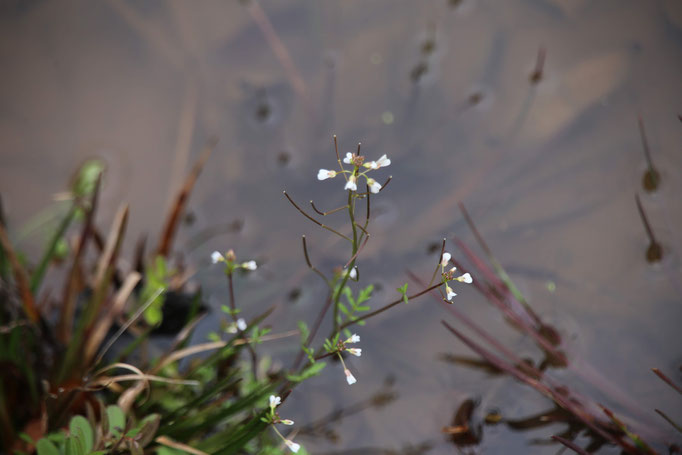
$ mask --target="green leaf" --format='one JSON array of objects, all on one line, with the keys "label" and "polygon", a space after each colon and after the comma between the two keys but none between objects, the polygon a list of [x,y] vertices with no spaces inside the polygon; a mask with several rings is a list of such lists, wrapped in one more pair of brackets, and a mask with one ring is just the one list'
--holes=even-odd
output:
[{"label": "green leaf", "polygon": [[74,181],[71,190],[74,195],[81,198],[91,195],[95,188],[95,185],[100,174],[104,172],[106,166],[103,160],[95,158],[86,161],[82,164]]},{"label": "green leaf", "polygon": [[163,315],[160,302],[160,295],[155,301],[144,313],[144,318],[148,324],[154,326],[158,324],[162,321],[162,317]]},{"label": "green leaf", "polygon": [[351,288],[347,286],[345,287],[344,287],[342,292],[343,294],[347,299],[349,303],[353,306],[355,305],[355,301],[353,296]]},{"label": "green leaf", "polygon": [[302,343],[305,344],[310,334],[309,328],[308,327],[306,323],[302,321],[298,321],[298,327],[300,332],[301,338]]},{"label": "green leaf", "polygon": [[339,302],[338,307],[341,312],[347,316],[351,316],[351,312],[343,303]]},{"label": "green leaf", "polygon": [[370,284],[364,289],[360,291],[357,300],[356,304],[358,305],[370,299],[374,288],[374,285]]},{"label": "green leaf", "polygon": [[187,452],[177,449],[172,448],[165,446],[159,446],[156,450],[156,454],[159,455],[185,455]]},{"label": "green leaf", "polygon": [[86,418],[82,416],[74,416],[69,423],[69,430],[70,434],[78,439],[82,445],[83,451],[87,454],[92,450],[94,442],[94,433],[90,424]]},{"label": "green leaf", "polygon": [[314,352],[316,351],[312,348],[310,348],[303,346],[302,347],[303,351],[305,352],[308,358],[311,363],[315,363],[316,361],[314,357]]},{"label": "green leaf", "polygon": [[36,446],[37,451],[37,455],[60,455],[60,452],[54,444],[48,440],[44,438],[39,440]]},{"label": "green leaf", "polygon": [[140,433],[140,428],[138,427],[139,428],[134,428],[128,431],[125,435],[126,438],[133,439]]},{"label": "green leaf", "polygon": [[317,376],[326,365],[326,363],[318,361],[304,369],[299,375],[292,374],[287,376],[287,380],[294,382],[301,382],[314,376]]},{"label": "green leaf", "polygon": [[[145,284],[140,297],[140,302],[145,302],[158,293],[160,289],[166,289],[169,279],[169,274],[164,256],[156,256],[152,264],[147,266],[145,270]],[[162,319],[162,309],[165,298],[164,294],[159,294],[144,312],[143,316],[146,322],[150,325],[155,325],[160,323]]]},{"label": "green leaf", "polygon": [[86,455],[83,446],[83,442],[78,439],[80,438],[71,436],[67,438],[65,446],[65,455]]},{"label": "green leaf", "polygon": [[55,258],[64,257],[68,251],[68,244],[64,238],[65,233],[75,216],[77,205],[73,204],[63,219],[58,227],[54,232],[42,257],[40,262],[33,273],[30,279],[30,288],[34,295],[35,295],[41,283],[51,261]]},{"label": "green leaf", "polygon": [[123,411],[119,406],[111,405],[106,408],[106,412],[108,420],[108,432],[109,436],[117,440],[119,439],[125,430],[126,424],[126,419],[125,415]]},{"label": "green leaf", "polygon": [[406,283],[401,287],[396,290],[402,295],[404,303],[406,304],[408,303],[408,299],[407,292],[408,283]]},{"label": "green leaf", "polygon": [[27,433],[23,432],[22,432],[18,434],[19,438],[31,445],[35,444],[35,442]]}]

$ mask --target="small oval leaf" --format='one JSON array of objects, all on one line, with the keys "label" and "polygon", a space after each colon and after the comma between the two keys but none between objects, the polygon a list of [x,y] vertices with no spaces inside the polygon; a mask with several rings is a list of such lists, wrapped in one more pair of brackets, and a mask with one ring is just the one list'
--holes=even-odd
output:
[{"label": "small oval leaf", "polygon": [[37,455],[60,455],[59,451],[55,445],[47,439],[43,438],[43,439],[39,440],[36,446],[37,451]]},{"label": "small oval leaf", "polygon": [[71,436],[79,439],[82,445],[82,448],[86,454],[92,451],[94,440],[94,433],[90,424],[86,418],[82,416],[74,416],[69,423],[69,429]]}]

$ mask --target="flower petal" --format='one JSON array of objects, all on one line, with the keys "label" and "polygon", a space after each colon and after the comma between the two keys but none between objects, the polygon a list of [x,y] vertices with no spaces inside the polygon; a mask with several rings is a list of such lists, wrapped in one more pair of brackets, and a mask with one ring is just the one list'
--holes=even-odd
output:
[{"label": "flower petal", "polygon": [[351,385],[357,382],[356,378],[354,377],[350,371],[346,368],[345,367],[344,371],[346,378],[348,384]]},{"label": "flower petal", "polygon": [[353,159],[353,154],[349,152],[348,152],[343,160],[343,162],[347,164],[351,164]]},{"label": "flower petal", "polygon": [[391,160],[387,158],[387,155],[385,154],[381,156],[377,162],[377,163],[379,167],[386,167],[390,165],[391,164]]},{"label": "flower petal", "polygon": [[248,270],[250,270],[252,271],[257,269],[257,265],[255,261],[254,260],[250,260],[250,261],[242,263],[242,267]]},{"label": "flower petal", "polygon": [[348,353],[358,357],[362,356],[361,355],[362,349],[360,348],[347,348],[346,350]]},{"label": "flower petal", "polygon": [[292,452],[297,453],[300,449],[300,444],[298,444],[290,440],[286,439],[284,441],[287,446]]},{"label": "flower petal", "polygon": [[347,190],[357,191],[356,177],[353,175],[349,177],[349,178],[345,185],[344,189]]},{"label": "flower petal", "polygon": [[334,178],[337,174],[335,170],[320,169],[317,176],[318,180],[324,180],[330,178]]},{"label": "flower petal", "polygon": [[281,398],[278,396],[270,395],[269,399],[269,403],[271,408],[275,408],[277,406],[281,403]]},{"label": "flower petal", "polygon": [[360,342],[360,336],[356,334],[354,334],[343,343],[347,343],[352,344]]},{"label": "flower petal", "polygon": [[467,272],[457,278],[457,282],[458,281],[468,284],[470,284],[474,281],[473,280],[471,276],[470,273]]},{"label": "flower petal", "polygon": [[444,252],[442,256],[441,265],[444,267],[448,264],[451,258],[451,254],[447,252]]},{"label": "flower petal", "polygon": [[450,301],[457,295],[450,287],[446,285],[447,300]]},{"label": "flower petal", "polygon": [[375,194],[379,193],[382,187],[376,180],[369,178],[368,177],[367,182],[370,188],[370,191]]},{"label": "flower petal", "polygon": [[215,264],[219,262],[224,259],[223,255],[219,252],[218,251],[214,251],[211,255],[211,259],[213,264]]}]

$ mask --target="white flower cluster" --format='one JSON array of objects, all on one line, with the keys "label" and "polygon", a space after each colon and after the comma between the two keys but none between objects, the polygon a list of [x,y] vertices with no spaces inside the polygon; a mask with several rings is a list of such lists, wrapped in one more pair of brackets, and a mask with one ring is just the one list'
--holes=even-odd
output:
[{"label": "white flower cluster", "polygon": [[[360,357],[362,353],[362,348],[350,348],[346,347],[346,344],[354,344],[360,342],[360,335],[354,334],[346,340],[340,344],[341,350],[345,351],[354,356]],[[343,366],[344,371],[348,385],[352,385],[358,381],[356,379],[351,372],[347,367],[339,351],[339,357]]]},{"label": "white flower cluster", "polygon": [[239,264],[235,264],[236,257],[233,250],[230,250],[224,255],[218,251],[214,251],[211,255],[212,264],[216,264],[221,262],[232,268],[244,268],[242,269],[253,271],[257,269],[257,265],[254,260],[250,260]]},{"label": "white flower cluster", "polygon": [[269,399],[270,415],[271,423],[275,431],[282,439],[284,443],[292,452],[297,453],[301,448],[300,444],[296,443],[289,439],[284,437],[280,432],[274,425],[277,424],[282,424],[290,426],[294,424],[294,421],[289,419],[280,419],[279,416],[275,410],[275,408],[281,404],[281,398],[278,396],[270,395]]},{"label": "white flower cluster", "polygon": [[231,323],[226,329],[227,332],[231,334],[235,334],[239,331],[244,331],[248,328],[246,321],[242,318],[238,318],[240,319],[237,319],[236,323]]},{"label": "white flower cluster", "polygon": [[[318,180],[325,180],[329,178],[333,178],[342,173],[346,179],[344,190],[357,191],[357,182],[359,177],[364,177],[371,192],[375,194],[381,190],[382,186],[374,179],[366,175],[369,171],[378,169],[391,165],[391,160],[387,158],[386,154],[382,155],[378,160],[365,163],[363,156],[358,155],[348,152],[343,160],[343,163],[353,165],[353,170],[345,170],[342,166],[340,171],[320,169],[317,176]],[[366,168],[362,172],[360,168]]]},{"label": "white flower cluster", "polygon": [[457,268],[453,266],[448,272],[445,272],[445,267],[447,267],[449,263],[452,256],[449,252],[444,252],[441,259],[440,265],[443,279],[443,283],[445,284],[445,291],[447,300],[451,302],[453,298],[457,295],[448,284],[448,281],[453,280],[467,284],[471,284],[473,280],[471,276],[468,272],[456,277],[453,276]]}]

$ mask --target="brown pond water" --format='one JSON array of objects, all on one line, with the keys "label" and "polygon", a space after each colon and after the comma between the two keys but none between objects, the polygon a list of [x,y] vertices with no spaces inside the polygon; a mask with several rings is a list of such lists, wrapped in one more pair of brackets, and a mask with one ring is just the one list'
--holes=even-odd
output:
[{"label": "brown pond water", "polygon": [[[428,278],[437,259],[428,246],[454,234],[475,245],[456,204],[464,201],[486,240],[534,308],[563,331],[572,362],[589,364],[629,394],[633,405],[606,395],[568,372],[555,373],[564,382],[627,416],[632,406],[642,411],[637,420],[671,431],[653,411],[655,407],[682,421],[681,399],[650,372],[655,365],[680,383],[682,358],[682,197],[682,3],[678,1],[530,0],[260,2],[262,9],[235,1],[73,1],[5,0],[0,3],[0,190],[16,238],[65,186],[75,167],[87,157],[100,156],[109,164],[99,225],[105,229],[120,201],[131,203],[130,239],[159,230],[170,197],[204,143],[214,135],[220,141],[190,200],[193,222],[182,227],[178,243],[216,307],[226,295],[220,272],[208,265],[211,250],[234,248],[242,258],[256,258],[263,266],[237,286],[239,304],[249,316],[279,302],[272,322],[277,332],[294,328],[296,319],[312,320],[326,294],[319,280],[305,268],[299,235],[307,234],[313,262],[327,271],[348,259],[339,242],[299,215],[281,195],[284,188],[301,204],[313,199],[326,210],[344,203],[340,181],[316,181],[317,170],[335,165],[331,137],[337,133],[344,154],[360,140],[370,160],[386,153],[391,159],[391,185],[375,199],[372,237],[359,261],[362,279],[382,285],[372,301],[376,307],[394,297],[408,269]],[[390,376],[397,398],[385,407],[354,414],[332,425],[339,441],[300,435],[300,442],[313,453],[382,453],[411,446],[419,453],[451,453],[456,449],[441,432],[466,398],[481,399],[476,418],[495,407],[507,418],[522,418],[550,408],[552,403],[513,381],[442,361],[442,354],[470,355],[470,351],[441,327],[441,319],[456,321],[431,299],[424,298],[384,314],[358,329],[364,356],[351,362],[359,383],[348,388],[337,364],[293,392],[285,413],[303,426],[373,395]],[[472,288],[459,287],[455,305],[521,354],[539,358],[533,343],[505,326],[501,316]],[[484,428],[481,453],[557,453],[559,447],[531,443],[561,431],[561,424],[523,432],[500,426]],[[654,163],[662,172],[661,187],[653,194],[644,193],[641,182],[646,163],[636,122],[642,114]],[[652,266],[644,260],[648,241],[634,201],[636,191],[664,248],[663,262]],[[277,362],[290,362],[295,341],[263,346]],[[44,240],[40,228],[20,241],[27,254],[37,254]],[[535,84],[529,82],[540,47],[547,51],[541,79]],[[262,29],[265,16],[275,29],[269,41]],[[197,339],[218,323],[214,315]],[[234,233],[226,226],[238,220],[243,227]],[[286,298],[294,288],[302,290],[295,301]]]}]

